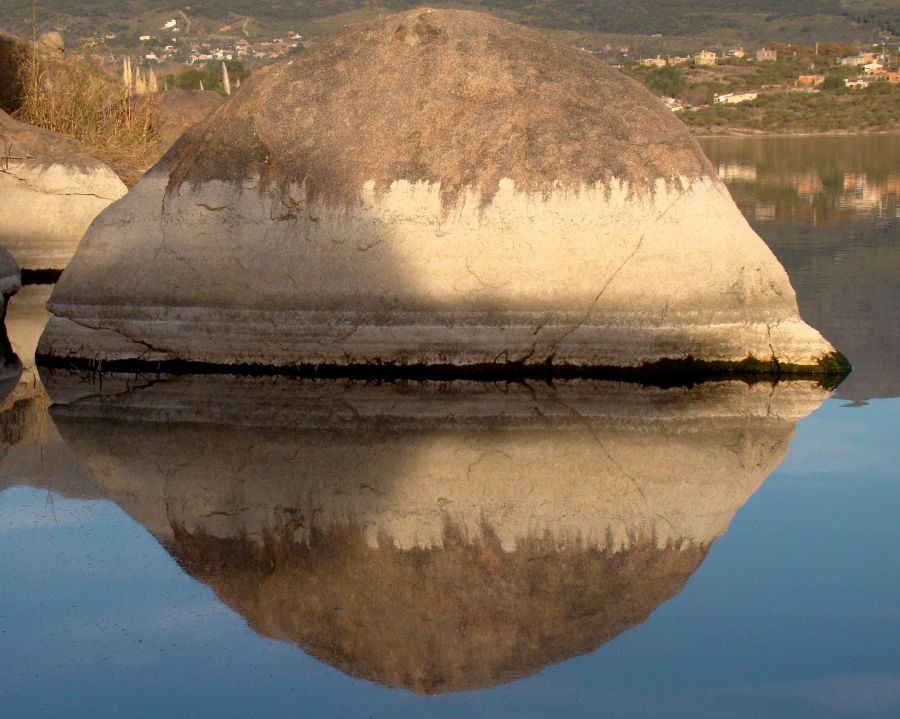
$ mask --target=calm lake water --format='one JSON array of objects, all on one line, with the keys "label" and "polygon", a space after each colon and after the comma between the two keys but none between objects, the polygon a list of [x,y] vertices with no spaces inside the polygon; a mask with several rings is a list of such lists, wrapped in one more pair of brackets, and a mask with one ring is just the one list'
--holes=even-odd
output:
[{"label": "calm lake water", "polygon": [[[0,711],[2,717],[551,716],[594,717],[895,717],[900,715],[900,377],[896,359],[900,353],[900,135],[863,137],[705,140],[704,146],[747,217],[789,270],[803,315],[851,359],[856,371],[833,393],[810,382],[772,384],[714,383],[692,388],[656,389],[596,381],[549,386],[385,385],[216,378],[105,377],[102,383],[60,372],[36,374],[29,359],[44,323],[48,287],[28,287],[13,300],[6,324],[26,368],[0,410]],[[41,378],[57,402],[51,409]]]}]

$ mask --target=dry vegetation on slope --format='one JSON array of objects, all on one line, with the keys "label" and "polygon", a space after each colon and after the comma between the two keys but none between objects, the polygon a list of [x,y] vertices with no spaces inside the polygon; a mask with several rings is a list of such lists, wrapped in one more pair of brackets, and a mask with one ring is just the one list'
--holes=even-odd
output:
[{"label": "dry vegetation on slope", "polygon": [[121,83],[114,80],[100,68],[84,62],[73,62],[34,49],[30,44],[4,37],[0,43],[0,73],[5,73],[1,107],[20,121],[74,138],[80,143],[84,152],[105,162],[128,184],[132,184],[158,158],[157,103],[154,96],[132,97]]}]

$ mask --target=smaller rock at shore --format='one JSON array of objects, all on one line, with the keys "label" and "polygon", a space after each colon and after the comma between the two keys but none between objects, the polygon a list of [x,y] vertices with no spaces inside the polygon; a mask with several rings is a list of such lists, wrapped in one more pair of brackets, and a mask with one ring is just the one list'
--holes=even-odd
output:
[{"label": "smaller rock at shore", "polygon": [[123,182],[107,165],[81,152],[76,141],[58,134],[19,122],[0,109],[0,195],[3,199],[3,211],[0,215],[0,240],[23,269],[40,270],[62,270],[68,264],[82,236],[95,217],[112,202],[125,194],[127,189]]}]

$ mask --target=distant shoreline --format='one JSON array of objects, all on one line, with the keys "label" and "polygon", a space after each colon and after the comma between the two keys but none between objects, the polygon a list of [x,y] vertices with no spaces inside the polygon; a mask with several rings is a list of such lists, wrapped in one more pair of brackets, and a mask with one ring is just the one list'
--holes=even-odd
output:
[{"label": "distant shoreline", "polygon": [[802,137],[818,137],[829,136],[842,137],[860,135],[889,135],[900,134],[900,127],[887,129],[865,129],[845,130],[813,131],[807,130],[794,132],[790,131],[758,131],[751,129],[736,128],[731,131],[697,132],[695,127],[688,126],[689,131],[696,139],[749,138]]}]

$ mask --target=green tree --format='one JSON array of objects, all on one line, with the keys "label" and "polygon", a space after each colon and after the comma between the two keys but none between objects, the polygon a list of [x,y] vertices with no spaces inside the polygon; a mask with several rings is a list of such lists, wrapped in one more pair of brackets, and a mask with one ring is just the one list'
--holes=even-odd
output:
[{"label": "green tree", "polygon": [[[175,79],[175,86],[181,89],[199,89],[202,81],[205,79],[205,74],[197,68],[188,68],[179,74]],[[205,81],[203,86],[206,87]]]},{"label": "green tree", "polygon": [[[210,61],[202,70],[194,67],[188,68],[181,72],[177,77],[167,76],[166,80],[170,87],[176,87],[182,89],[200,89],[201,83],[204,89],[218,92],[224,94],[221,72],[221,61]],[[249,74],[240,60],[225,60],[225,65],[228,71],[233,87],[236,79],[243,79]]]},{"label": "green tree", "polygon": [[844,89],[844,81],[841,76],[833,74],[828,74],[825,79],[822,86],[822,89],[832,91]]},{"label": "green tree", "polygon": [[676,96],[685,86],[685,81],[683,72],[677,67],[669,66],[663,66],[648,73],[645,79],[645,83],[649,89],[660,94],[672,97]]}]

